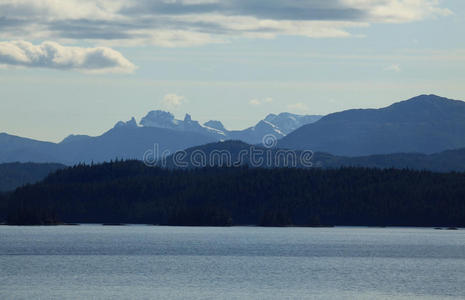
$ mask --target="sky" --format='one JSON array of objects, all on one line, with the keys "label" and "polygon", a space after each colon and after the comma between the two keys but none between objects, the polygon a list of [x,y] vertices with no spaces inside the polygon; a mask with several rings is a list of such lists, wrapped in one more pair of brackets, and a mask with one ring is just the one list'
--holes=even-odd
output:
[{"label": "sky", "polygon": [[454,99],[465,100],[465,1],[451,0],[206,0],[0,0],[0,132],[37,139],[58,142],[70,134],[100,135],[121,120],[125,121],[134,116],[138,121],[151,110],[168,110],[181,120],[186,112],[198,121],[221,120],[227,129],[240,129],[253,125],[269,113],[291,112],[301,114],[326,114],[352,108],[378,108],[422,94],[436,94]]}]

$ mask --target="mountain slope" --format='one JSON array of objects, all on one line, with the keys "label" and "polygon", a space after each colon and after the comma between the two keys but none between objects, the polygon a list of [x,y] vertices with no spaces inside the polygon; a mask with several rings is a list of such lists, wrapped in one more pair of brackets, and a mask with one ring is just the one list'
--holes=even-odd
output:
[{"label": "mountain slope", "polygon": [[54,162],[55,158],[54,151],[56,144],[48,142],[44,142],[12,135],[4,133],[0,133],[0,163],[5,162],[14,162],[18,161],[23,162]]},{"label": "mountain slope", "polygon": [[277,115],[275,114],[270,114],[263,120],[270,123],[277,127],[280,131],[286,135],[304,125],[313,123],[321,119],[323,116],[315,115],[298,115],[284,112]]},{"label": "mountain slope", "polygon": [[291,133],[279,141],[278,146],[282,148],[297,149],[305,149],[316,151],[328,152],[337,155],[355,156],[404,152],[411,152],[432,153],[452,149],[465,147],[465,102],[439,97],[435,95],[422,95],[412,99],[394,104],[388,107],[380,109],[365,109],[349,110],[328,115],[315,123],[306,125]]}]

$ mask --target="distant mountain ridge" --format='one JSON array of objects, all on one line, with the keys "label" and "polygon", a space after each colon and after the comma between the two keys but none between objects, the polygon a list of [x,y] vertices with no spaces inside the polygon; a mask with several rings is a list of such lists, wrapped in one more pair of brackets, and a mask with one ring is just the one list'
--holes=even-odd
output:
[{"label": "distant mountain ridge", "polygon": [[315,123],[304,125],[280,140],[277,146],[284,148],[327,152],[335,155],[352,156],[358,156],[406,152],[411,153],[424,153],[429,154],[446,150],[465,147],[465,102],[432,95],[423,95],[379,109],[353,109],[327,115]]},{"label": "distant mountain ridge", "polygon": [[[70,135],[59,143],[44,142],[1,133],[0,138],[0,163],[15,162],[34,162],[41,163],[54,162],[69,165],[80,163],[102,162],[117,159],[134,159],[143,160],[146,155],[153,156],[149,159],[154,159],[162,155],[195,146],[234,138],[238,138],[250,143],[260,143],[265,134],[273,134],[277,138],[283,136],[283,132],[269,121],[260,121],[256,126],[240,131],[227,131],[220,121],[210,121],[202,125],[197,121],[193,120],[187,113],[184,120],[176,120],[171,113],[162,111],[151,111],[141,121],[139,126],[134,118],[126,122],[122,121],[117,122],[114,127],[100,136],[94,137],[83,135]],[[302,116],[290,114],[281,114],[267,116],[286,125],[284,132],[317,119],[320,116]]]}]

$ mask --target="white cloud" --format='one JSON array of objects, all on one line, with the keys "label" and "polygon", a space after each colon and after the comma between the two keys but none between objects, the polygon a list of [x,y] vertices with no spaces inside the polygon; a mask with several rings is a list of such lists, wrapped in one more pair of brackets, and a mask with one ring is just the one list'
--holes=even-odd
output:
[{"label": "white cloud", "polygon": [[291,104],[286,107],[292,112],[298,112],[296,113],[303,112],[308,112],[309,110],[308,106],[305,104],[301,102],[296,103],[292,104]]},{"label": "white cloud", "polygon": [[253,106],[259,106],[261,103],[262,102],[258,99],[253,99],[249,101],[249,104]]},{"label": "white cloud", "polygon": [[401,70],[401,68],[399,64],[392,64],[394,65],[390,65],[384,68],[385,71],[387,71],[400,72]]},{"label": "white cloud", "polygon": [[249,102],[250,105],[255,106],[259,106],[263,104],[268,104],[272,102],[274,100],[270,97],[268,97],[262,100],[258,99],[251,99]]},{"label": "white cloud", "polygon": [[0,64],[6,66],[32,67],[69,70],[69,69],[87,72],[102,73],[110,72],[117,73],[132,73],[136,67],[119,52],[110,48],[102,47],[93,48],[71,47],[66,47],[54,42],[44,42],[39,45],[33,45],[32,43],[24,41],[12,41],[8,42],[0,42]]},{"label": "white cloud", "polygon": [[162,106],[166,109],[171,110],[175,110],[180,107],[180,106],[186,102],[186,98],[183,96],[182,96],[172,93],[165,95],[162,101]]},{"label": "white cloud", "polygon": [[439,7],[439,0],[387,0],[381,1],[377,0],[343,0],[342,2],[351,7],[359,9],[366,12],[369,21],[377,23],[401,23],[421,20],[430,16],[446,16],[453,13],[448,9]]},{"label": "white cloud", "polygon": [[368,26],[372,23],[399,23],[416,21],[431,17],[449,15],[451,11],[441,6],[439,0],[342,0],[332,1],[310,0],[220,0],[68,0],[64,1],[52,0],[0,0],[0,18],[1,24],[0,39],[49,40],[64,42],[90,41],[101,45],[110,46],[157,45],[167,47],[187,46],[226,42],[235,37],[264,38],[273,38],[279,35],[294,35],[314,38],[327,37],[337,38],[351,36],[350,30],[355,27]]}]

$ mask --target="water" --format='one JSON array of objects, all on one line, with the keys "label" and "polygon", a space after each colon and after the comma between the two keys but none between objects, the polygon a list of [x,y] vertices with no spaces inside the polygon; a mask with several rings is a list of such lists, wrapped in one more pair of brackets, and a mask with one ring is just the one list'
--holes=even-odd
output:
[{"label": "water", "polygon": [[50,227],[12,227],[0,226],[0,299],[76,299],[80,298],[109,299],[159,298],[194,299],[303,299],[377,299],[463,299],[465,295],[465,230],[443,231],[431,229],[391,228],[259,228],[253,227],[207,228],[178,227],[81,225]]}]

